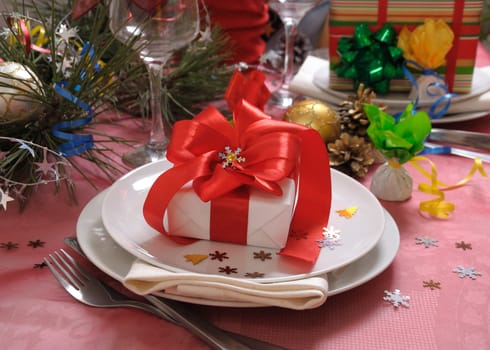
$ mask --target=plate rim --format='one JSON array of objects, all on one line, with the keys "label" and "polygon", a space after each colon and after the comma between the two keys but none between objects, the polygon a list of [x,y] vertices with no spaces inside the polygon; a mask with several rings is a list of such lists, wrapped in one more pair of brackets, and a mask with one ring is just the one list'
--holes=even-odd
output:
[{"label": "plate rim", "polygon": [[[345,91],[336,91],[324,86],[318,82],[319,78],[317,79],[318,73],[324,73],[323,77],[330,76],[330,70],[326,71],[323,69],[318,69],[313,73],[312,80],[314,85],[325,93],[340,99],[346,99],[348,95],[354,93],[353,91],[349,92]],[[490,87],[484,88],[482,87],[481,89],[474,92],[464,94],[460,94],[455,97],[451,100],[451,103],[456,103],[463,102],[469,99],[477,97],[489,91],[490,91]],[[396,100],[381,97],[377,96],[372,102],[378,103],[382,103],[393,106],[400,107],[405,107],[408,102],[401,100]],[[487,85],[490,86],[490,66],[485,67],[475,67],[475,70],[479,70],[487,72],[486,76],[488,76],[489,80]],[[417,105],[420,107],[430,107],[433,102],[431,101],[422,101]],[[330,60],[323,58],[322,58],[328,66]],[[472,79],[476,79],[480,74],[474,74]]]},{"label": "plate rim", "polygon": [[[106,189],[92,197],[82,210],[77,221],[76,228],[76,235],[81,248],[87,257],[96,267],[109,276],[122,283],[123,277],[116,272],[110,267],[111,263],[107,263],[107,259],[111,259],[111,254],[101,254],[98,257],[95,249],[91,247],[91,240],[96,236],[102,237],[97,242],[98,249],[104,244],[114,244],[116,250],[125,255],[127,259],[133,259],[127,261],[127,271],[129,271],[130,266],[136,258],[121,247],[112,239],[108,232],[101,233],[98,226],[103,225],[100,214],[96,217],[92,217],[92,211],[100,212],[101,203],[108,189]],[[378,242],[375,247],[362,257],[353,262],[342,271],[341,274],[349,273],[349,267],[359,264],[363,266],[367,266],[362,260],[370,259],[370,255],[377,253],[376,250],[381,250],[383,245],[389,244],[390,250],[383,250],[381,262],[374,266],[360,278],[352,277],[348,283],[331,290],[332,284],[329,280],[329,285],[328,298],[343,293],[358,287],[364,284],[378,276],[386,270],[392,263],[396,257],[400,246],[400,234],[399,229],[394,219],[387,210],[383,208],[384,215],[386,216],[386,223],[382,237]],[[154,293],[157,295],[170,299],[202,305],[225,307],[264,307],[264,305],[213,300],[183,297],[164,293]],[[327,276],[336,272],[332,271],[327,274]],[[118,268],[122,268],[121,264],[117,264]],[[394,230],[390,231],[390,227]]]},{"label": "plate rim", "polygon": [[[350,177],[332,168],[331,172],[344,181],[349,181],[372,200],[372,204],[378,208],[372,209],[380,214],[379,219],[379,226],[375,233],[377,238],[361,249],[359,255],[351,257],[331,266],[315,269],[320,259],[306,272],[300,272],[293,274],[284,273],[284,275],[262,277],[256,280],[264,283],[295,280],[301,278],[311,277],[324,274],[331,270],[337,269],[348,264],[366,254],[374,247],[381,237],[385,221],[385,216],[383,212],[383,208],[377,198],[366,188],[361,184]],[[118,190],[118,186],[129,177],[134,176],[138,172],[144,173],[150,166],[158,169],[157,175],[165,170],[170,164],[167,159],[162,161],[154,162],[133,170],[117,181],[109,188],[104,200],[102,208],[102,220],[107,231],[114,241],[131,254],[146,262],[174,272],[200,272],[195,270],[183,268],[164,263],[144,252],[145,249],[140,246],[138,248],[132,247],[134,242],[123,236],[118,233],[111,232],[111,225],[107,226],[107,216],[104,217],[105,210],[110,207],[111,193]],[[328,254],[325,247],[319,254]],[[144,177],[154,177],[153,173]],[[281,274],[283,270],[278,270],[276,274]],[[219,245],[228,243],[216,242]],[[283,264],[289,264],[283,260]],[[158,238],[158,235],[153,236]]]}]

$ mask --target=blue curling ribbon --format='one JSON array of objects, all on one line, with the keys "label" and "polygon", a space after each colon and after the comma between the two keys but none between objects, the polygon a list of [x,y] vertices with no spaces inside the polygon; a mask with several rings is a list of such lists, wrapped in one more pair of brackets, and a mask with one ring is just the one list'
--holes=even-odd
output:
[{"label": "blue curling ribbon", "polygon": [[[88,116],[85,118],[60,122],[51,127],[51,131],[52,135],[60,139],[68,141],[56,147],[56,150],[67,157],[77,155],[91,149],[94,145],[93,136],[89,134],[74,134],[63,130],[68,130],[81,127],[90,123],[93,119],[95,114],[90,106],[69,91],[64,88],[69,84],[65,81],[61,81],[55,84],[55,91],[61,96],[87,112]],[[93,46],[86,42],[81,50],[80,55],[82,56],[88,53],[89,57],[93,60],[94,58],[94,50]],[[98,73],[101,69],[99,64],[95,63],[94,67]],[[82,71],[80,75],[81,80],[85,79],[86,72]],[[74,89],[76,91],[80,91],[80,85],[76,85]]]},{"label": "blue curling ribbon", "polygon": [[[437,83],[432,83],[428,85],[426,92],[430,96],[437,96],[435,93],[431,93],[430,88],[434,87],[443,91],[444,91],[444,95],[440,96],[431,106],[428,111],[428,114],[431,119],[439,119],[445,115],[450,106],[451,102],[451,98],[455,97],[456,94],[448,92],[448,88],[445,84]],[[415,88],[417,93],[417,96],[414,102],[414,106],[413,110],[416,110],[419,100],[418,96],[419,88],[417,81],[405,64],[409,63],[414,66],[421,71],[423,75],[430,75],[442,80],[444,79],[432,69],[426,69],[414,61],[408,60],[402,65],[402,69],[406,78],[408,79]]]},{"label": "blue curling ribbon", "polygon": [[53,136],[68,141],[58,146],[56,150],[66,156],[72,156],[80,154],[92,148],[94,144],[92,135],[88,134],[74,134],[62,130],[78,128],[88,124],[93,120],[94,112],[88,104],[81,100],[63,87],[67,84],[64,80],[55,84],[55,91],[60,95],[78,106],[88,113],[88,117],[75,120],[64,121],[57,123],[51,127],[51,132]]},{"label": "blue curling ribbon", "polygon": [[442,154],[444,155],[451,154],[451,147],[449,146],[433,146],[427,147],[427,146],[417,155],[432,154]]}]

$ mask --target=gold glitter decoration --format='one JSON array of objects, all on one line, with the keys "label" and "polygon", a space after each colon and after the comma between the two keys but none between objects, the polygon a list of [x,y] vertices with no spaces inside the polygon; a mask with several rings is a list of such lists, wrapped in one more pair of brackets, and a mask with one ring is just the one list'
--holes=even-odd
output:
[{"label": "gold glitter decoration", "polygon": [[19,63],[13,62],[0,62],[0,122],[6,122],[26,119],[36,113],[40,105],[32,96],[39,92],[40,83],[37,81],[38,79],[31,70]]},{"label": "gold glitter decoration", "polygon": [[339,118],[334,108],[327,104],[321,101],[310,99],[305,100],[294,103],[286,112],[284,116],[285,121],[296,123],[309,127],[318,131],[325,143],[333,142],[340,134],[340,123]]}]

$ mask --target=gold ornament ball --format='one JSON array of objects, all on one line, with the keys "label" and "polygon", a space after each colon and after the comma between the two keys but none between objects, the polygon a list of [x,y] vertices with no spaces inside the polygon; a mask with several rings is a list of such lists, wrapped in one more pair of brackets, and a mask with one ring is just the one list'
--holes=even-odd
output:
[{"label": "gold ornament ball", "polygon": [[339,137],[341,129],[340,120],[335,110],[328,104],[317,100],[307,99],[294,103],[286,112],[284,116],[284,121],[292,122],[309,127],[318,131],[325,143],[333,142]]},{"label": "gold ornament ball", "polygon": [[33,72],[23,65],[16,62],[0,62],[0,121],[10,121],[21,120],[29,117],[36,113],[40,106],[38,102],[29,95],[40,93],[40,84],[38,79]]}]

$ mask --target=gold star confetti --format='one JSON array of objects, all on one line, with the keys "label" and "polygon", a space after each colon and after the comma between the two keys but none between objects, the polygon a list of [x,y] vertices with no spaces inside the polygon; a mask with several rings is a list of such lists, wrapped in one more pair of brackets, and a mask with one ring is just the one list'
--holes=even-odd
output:
[{"label": "gold star confetti", "polygon": [[269,37],[273,34],[274,30],[274,29],[270,21],[264,26],[263,34],[267,37]]},{"label": "gold star confetti", "polygon": [[184,256],[184,258],[187,260],[185,261],[192,262],[194,266],[195,265],[196,265],[208,258],[208,255],[200,254],[189,254]]},{"label": "gold star confetti", "polygon": [[33,248],[42,247],[44,246],[45,242],[42,241],[38,239],[34,241],[30,240],[28,244],[27,244],[28,246]]},{"label": "gold star confetti", "polygon": [[222,252],[216,251],[214,253],[210,253],[209,256],[211,256],[212,261],[213,260],[217,260],[221,262],[226,259],[229,259],[226,252]]},{"label": "gold star confetti", "polygon": [[14,242],[9,241],[6,243],[0,243],[0,248],[2,248],[8,250],[12,250],[18,248],[18,243],[14,243]]},{"label": "gold star confetti", "polygon": [[302,231],[292,230],[289,235],[289,237],[290,237],[297,240],[306,239],[308,238],[308,232],[304,231]]},{"label": "gold star confetti", "polygon": [[268,259],[272,259],[272,253],[261,250],[260,252],[253,252],[254,258],[255,259],[261,259],[259,260],[264,261]]},{"label": "gold star confetti", "polygon": [[455,243],[455,247],[458,248],[465,250],[470,249],[468,250],[472,250],[472,246],[471,243],[467,243],[463,241]]},{"label": "gold star confetti", "polygon": [[38,263],[34,264],[34,268],[38,269],[42,269],[48,265],[44,262],[40,262],[42,263]]},{"label": "gold star confetti", "polygon": [[431,279],[432,280],[424,281],[423,282],[423,287],[426,288],[430,288],[432,290],[437,289],[441,289],[441,283],[439,282],[434,281]]},{"label": "gold star confetti", "polygon": [[256,272],[247,272],[245,275],[245,277],[250,278],[259,278],[264,277],[265,274],[264,273]]},{"label": "gold star confetti", "polygon": [[339,216],[347,218],[347,219],[352,218],[353,215],[357,212],[358,208],[357,206],[353,206],[348,208],[342,209],[336,211],[339,215]]},{"label": "gold star confetti", "polygon": [[228,275],[232,274],[232,273],[236,274],[237,272],[237,268],[233,268],[227,265],[228,266],[223,267],[219,267],[219,271],[220,273],[224,273]]}]

